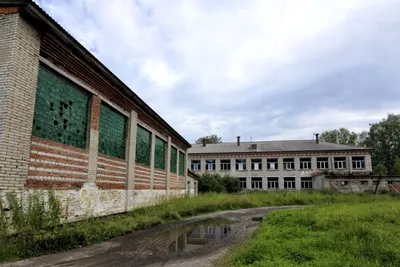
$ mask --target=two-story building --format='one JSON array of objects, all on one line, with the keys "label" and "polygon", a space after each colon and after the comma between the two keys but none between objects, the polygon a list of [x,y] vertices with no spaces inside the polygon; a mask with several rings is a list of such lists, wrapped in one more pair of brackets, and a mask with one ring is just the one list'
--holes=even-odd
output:
[{"label": "two-story building", "polygon": [[342,145],[324,142],[320,142],[317,135],[316,140],[296,140],[274,141],[242,142],[238,136],[236,142],[232,142],[213,144],[194,144],[189,150],[190,167],[192,171],[201,174],[207,172],[233,176],[238,178],[243,189],[273,190],[280,189],[320,189],[328,187],[324,174],[333,173],[347,175],[352,174],[367,175],[372,172],[371,155],[371,149],[362,147]]}]

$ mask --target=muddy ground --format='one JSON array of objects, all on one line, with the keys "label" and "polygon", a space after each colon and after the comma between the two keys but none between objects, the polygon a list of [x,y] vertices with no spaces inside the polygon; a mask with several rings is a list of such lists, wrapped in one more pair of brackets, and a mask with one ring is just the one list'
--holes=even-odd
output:
[{"label": "muddy ground", "polygon": [[286,206],[282,207],[268,207],[219,212],[187,219],[179,222],[161,225],[94,245],[68,251],[1,265],[5,267],[41,266],[72,266],[89,267],[94,266],[98,267],[113,266],[146,266],[150,267],[167,266],[213,266],[212,262],[225,254],[229,246],[242,240],[254,231],[262,218],[270,211],[275,210],[298,208],[297,206]]}]

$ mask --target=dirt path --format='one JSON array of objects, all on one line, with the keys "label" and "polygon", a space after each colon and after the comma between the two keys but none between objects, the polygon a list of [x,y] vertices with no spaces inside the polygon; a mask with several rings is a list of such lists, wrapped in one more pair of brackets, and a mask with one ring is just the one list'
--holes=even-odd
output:
[{"label": "dirt path", "polygon": [[12,263],[0,265],[4,267],[44,266],[72,266],[89,267],[94,266],[98,267],[107,266],[144,266],[153,267],[166,266],[170,267],[185,266],[212,266],[212,262],[224,255],[232,244],[238,242],[255,230],[261,218],[270,211],[275,210],[299,208],[299,206],[285,206],[281,207],[268,207],[219,212],[187,219],[176,223],[161,225],[153,228],[110,240],[99,244],[60,253],[48,255]]}]

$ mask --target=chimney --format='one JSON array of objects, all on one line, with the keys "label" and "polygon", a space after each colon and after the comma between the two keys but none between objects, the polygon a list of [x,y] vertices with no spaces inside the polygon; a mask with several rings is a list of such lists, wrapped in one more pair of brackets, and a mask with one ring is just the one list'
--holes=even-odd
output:
[{"label": "chimney", "polygon": [[316,144],[319,144],[319,133],[315,134],[316,138]]},{"label": "chimney", "polygon": [[203,139],[202,142],[204,148],[206,145],[206,139]]},{"label": "chimney", "polygon": [[237,136],[237,146],[240,146],[240,136]]}]

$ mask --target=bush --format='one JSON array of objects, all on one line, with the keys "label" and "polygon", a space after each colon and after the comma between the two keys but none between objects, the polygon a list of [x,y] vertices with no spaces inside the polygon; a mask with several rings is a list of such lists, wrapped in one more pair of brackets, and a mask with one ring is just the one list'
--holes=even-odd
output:
[{"label": "bush", "polygon": [[203,192],[204,193],[208,192],[225,193],[235,193],[240,191],[239,182],[237,178],[227,175],[223,176],[222,178],[219,174],[215,174],[205,173],[200,177],[199,182],[199,192]]}]

